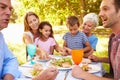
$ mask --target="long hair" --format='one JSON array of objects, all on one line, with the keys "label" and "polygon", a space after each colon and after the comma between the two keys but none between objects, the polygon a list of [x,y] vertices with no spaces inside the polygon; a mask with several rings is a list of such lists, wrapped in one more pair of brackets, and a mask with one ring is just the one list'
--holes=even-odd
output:
[{"label": "long hair", "polygon": [[[45,25],[50,26],[51,30],[50,29],[51,33],[49,37],[53,37],[54,39],[53,34],[52,26],[48,21],[44,21],[40,23],[38,29],[39,31],[39,29],[43,29]],[[40,31],[40,36],[41,38],[42,34]]]},{"label": "long hair", "polygon": [[27,13],[26,14],[24,20],[24,31],[31,31],[32,30],[29,25],[27,20],[28,16],[34,15],[37,19],[38,18],[39,21],[39,17],[37,16],[38,15],[33,12],[29,12]]}]

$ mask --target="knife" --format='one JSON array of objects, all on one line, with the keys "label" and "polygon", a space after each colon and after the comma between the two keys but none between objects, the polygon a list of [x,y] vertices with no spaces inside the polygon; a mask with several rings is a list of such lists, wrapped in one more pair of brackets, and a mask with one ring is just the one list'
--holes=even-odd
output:
[{"label": "knife", "polygon": [[67,77],[69,73],[69,71],[70,70],[66,71],[65,75],[64,80],[66,80]]}]

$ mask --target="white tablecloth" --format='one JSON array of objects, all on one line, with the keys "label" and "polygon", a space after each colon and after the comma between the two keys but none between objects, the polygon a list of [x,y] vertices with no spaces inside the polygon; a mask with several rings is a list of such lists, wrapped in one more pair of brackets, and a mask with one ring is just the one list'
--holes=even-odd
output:
[{"label": "white tablecloth", "polygon": [[[92,65],[99,66],[100,70],[100,71],[93,73],[91,73],[101,77],[103,74],[103,72],[102,63],[99,63],[93,62]],[[61,70],[63,71],[59,70],[59,74],[57,75],[56,80],[64,80],[65,75],[66,71],[67,70]],[[27,63],[23,65],[19,67],[19,68],[22,73],[23,74],[25,73],[25,69],[30,67],[33,66],[29,64],[31,63]],[[82,80],[80,79],[79,79],[72,77],[71,72],[71,70],[70,70],[68,75],[66,79],[67,80]],[[21,78],[17,79],[18,80],[30,80],[32,79],[25,76],[26,75],[22,75]],[[39,62],[44,66],[42,67],[47,68],[46,66],[46,62]]]}]

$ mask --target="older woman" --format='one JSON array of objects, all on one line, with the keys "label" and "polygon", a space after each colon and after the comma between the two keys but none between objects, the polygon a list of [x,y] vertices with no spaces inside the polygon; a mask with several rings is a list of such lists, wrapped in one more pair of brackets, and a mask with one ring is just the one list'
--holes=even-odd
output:
[{"label": "older woman", "polygon": [[98,16],[94,13],[90,13],[86,15],[85,15],[83,19],[83,25],[82,23],[83,31],[86,35],[91,45],[92,49],[91,51],[87,52],[88,53],[83,56],[86,57],[87,57],[93,53],[93,51],[96,51],[96,44],[97,46],[98,39],[92,32],[93,28],[94,30],[97,25],[98,27]]}]

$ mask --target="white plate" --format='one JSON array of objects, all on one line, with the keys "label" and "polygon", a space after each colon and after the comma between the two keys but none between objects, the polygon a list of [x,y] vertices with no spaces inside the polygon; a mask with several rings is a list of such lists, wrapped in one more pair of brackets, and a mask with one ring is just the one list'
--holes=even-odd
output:
[{"label": "white plate", "polygon": [[[90,68],[87,72],[91,73],[95,73],[101,71],[101,70],[100,66],[95,65],[91,64],[88,64],[88,65],[91,69]],[[81,65],[80,64],[80,66],[81,66]]]},{"label": "white plate", "polygon": [[35,60],[38,62],[46,62],[50,60],[48,60]]},{"label": "white plate", "polygon": [[33,77],[31,73],[32,69],[32,67],[22,67],[18,69],[22,72],[22,74],[25,76],[31,78]]},{"label": "white plate", "polygon": [[83,58],[81,63],[88,63],[89,64],[93,62],[91,60],[87,58]]},{"label": "white plate", "polygon": [[58,67],[55,66],[51,64],[52,59],[51,61],[50,59],[50,61],[46,63],[47,67],[54,67],[58,69],[59,70],[71,70],[72,68],[72,66],[68,68]]}]

